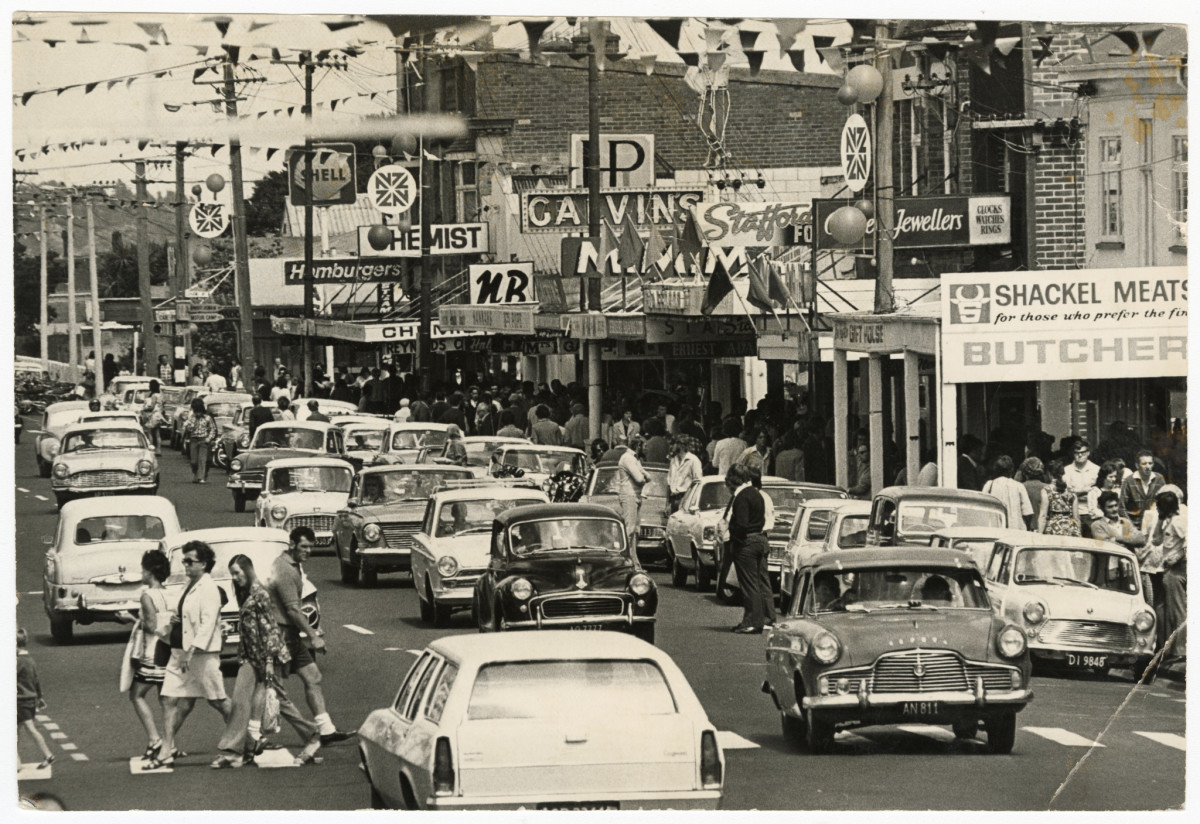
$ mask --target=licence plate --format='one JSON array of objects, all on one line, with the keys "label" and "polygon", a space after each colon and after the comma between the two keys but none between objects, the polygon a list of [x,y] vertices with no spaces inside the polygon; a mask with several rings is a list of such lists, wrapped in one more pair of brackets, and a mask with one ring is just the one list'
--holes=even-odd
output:
[{"label": "licence plate", "polygon": [[101,490],[94,493],[95,497],[103,497],[114,496],[116,492],[109,490]]},{"label": "licence plate", "polygon": [[940,701],[931,701],[929,702],[904,702],[901,709],[902,715],[909,718],[916,718],[931,717],[939,715],[943,709]]},{"label": "licence plate", "polygon": [[581,811],[602,810],[620,810],[619,802],[613,801],[601,801],[599,802],[562,802],[538,803],[537,810]]},{"label": "licence plate", "polygon": [[1107,656],[1103,655],[1090,655],[1067,653],[1066,658],[1068,666],[1083,668],[1104,668],[1107,664]]},{"label": "licence plate", "polygon": [[590,625],[577,625],[569,627],[571,630],[582,631],[600,631],[604,629],[604,627],[600,625],[588,624]]}]

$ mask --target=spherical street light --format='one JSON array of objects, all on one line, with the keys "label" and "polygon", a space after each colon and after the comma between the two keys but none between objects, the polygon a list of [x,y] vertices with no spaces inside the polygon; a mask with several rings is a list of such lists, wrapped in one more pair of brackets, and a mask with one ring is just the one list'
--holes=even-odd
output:
[{"label": "spherical street light", "polygon": [[193,261],[197,266],[204,267],[208,265],[212,262],[213,256],[212,250],[206,246],[197,246],[193,251],[192,255]]},{"label": "spherical street light", "polygon": [[868,199],[864,198],[858,200],[853,204],[855,208],[862,212],[867,219],[869,220],[873,218],[875,213],[873,202]]},{"label": "spherical street light", "polygon": [[193,196],[199,199],[203,190],[202,188],[198,183],[191,188],[191,192]]},{"label": "spherical street light", "polygon": [[372,149],[372,155],[376,158],[384,158],[388,157],[388,148],[380,144],[376,144]]},{"label": "spherical street light", "polygon": [[212,173],[206,179],[205,184],[208,189],[215,194],[221,191],[225,185],[225,180],[219,173]]},{"label": "spherical street light", "polygon": [[403,134],[395,137],[391,142],[391,155],[408,154],[410,155],[414,153],[417,147],[417,140],[412,134]]},{"label": "spherical street light", "polygon": [[830,216],[826,225],[829,233],[841,246],[851,246],[861,241],[865,234],[867,223],[867,217],[857,207],[847,205],[838,209]]},{"label": "spherical street light", "polygon": [[860,64],[849,71],[846,77],[846,84],[856,91],[858,102],[869,103],[874,101],[883,90],[883,79],[881,74],[874,66],[867,64]]},{"label": "spherical street light", "polygon": [[858,91],[847,83],[842,86],[838,91],[836,96],[839,103],[846,106],[854,105],[858,100]]},{"label": "spherical street light", "polygon": [[376,225],[371,227],[368,233],[368,241],[372,248],[378,251],[383,251],[391,248],[394,241],[394,237],[390,227],[383,225]]}]

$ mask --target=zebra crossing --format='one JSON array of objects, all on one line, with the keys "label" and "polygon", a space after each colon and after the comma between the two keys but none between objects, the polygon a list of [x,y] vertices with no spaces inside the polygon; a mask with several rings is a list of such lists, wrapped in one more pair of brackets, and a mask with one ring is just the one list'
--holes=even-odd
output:
[{"label": "zebra crossing", "polygon": [[[957,744],[961,746],[985,746],[986,739],[982,728],[974,739],[957,740],[953,731],[947,727],[916,724],[905,724],[863,728],[837,732],[833,743],[854,749],[882,751],[895,748],[902,739],[925,739],[944,744]],[[1132,737],[1182,752],[1186,752],[1186,738],[1182,733],[1138,730],[1109,733],[1102,740],[1061,727],[1033,726],[1019,726],[1018,730],[1017,751],[1021,748],[1022,735],[1064,747],[1084,750],[1110,748],[1129,742]],[[738,736],[723,731],[719,735],[719,739],[726,735],[745,741]]]}]

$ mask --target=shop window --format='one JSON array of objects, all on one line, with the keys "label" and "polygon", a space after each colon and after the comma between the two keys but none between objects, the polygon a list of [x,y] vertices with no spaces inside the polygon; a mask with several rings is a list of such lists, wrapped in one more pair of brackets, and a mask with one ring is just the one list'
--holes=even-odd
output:
[{"label": "shop window", "polygon": [[1176,235],[1185,245],[1187,234],[1188,180],[1187,158],[1188,144],[1188,135],[1174,135],[1172,139],[1173,203],[1173,211],[1172,218]]},{"label": "shop window", "polygon": [[457,216],[460,221],[467,222],[473,222],[481,220],[478,184],[478,163],[473,160],[457,162],[455,172],[455,187]]},{"label": "shop window", "polygon": [[1101,187],[1101,220],[1100,235],[1102,241],[1123,241],[1123,200],[1121,171],[1122,149],[1120,136],[1108,136],[1099,138],[1099,176]]}]

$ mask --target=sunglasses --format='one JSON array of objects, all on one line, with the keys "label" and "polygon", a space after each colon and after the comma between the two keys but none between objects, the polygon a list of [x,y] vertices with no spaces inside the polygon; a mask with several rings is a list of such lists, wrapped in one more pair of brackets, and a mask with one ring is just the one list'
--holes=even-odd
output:
[{"label": "sunglasses", "polygon": [[198,565],[202,565],[203,562],[198,559],[183,558],[182,563],[186,566]]}]

